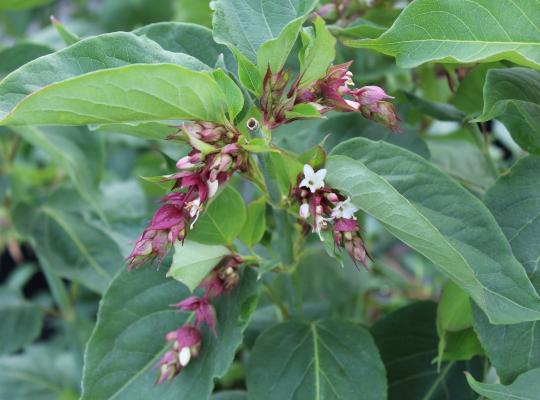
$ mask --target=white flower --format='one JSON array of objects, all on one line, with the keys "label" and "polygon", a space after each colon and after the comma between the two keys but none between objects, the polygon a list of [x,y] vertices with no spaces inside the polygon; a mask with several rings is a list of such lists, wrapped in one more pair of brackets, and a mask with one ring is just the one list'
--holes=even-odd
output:
[{"label": "white flower", "polygon": [[299,187],[308,187],[313,194],[316,190],[324,187],[324,179],[326,175],[326,169],[321,169],[316,172],[313,169],[309,164],[305,164],[303,169],[304,173],[304,179],[300,183]]},{"label": "white flower", "polygon": [[187,366],[191,358],[191,352],[189,347],[183,347],[180,351],[178,357],[180,365],[183,367]]},{"label": "white flower", "polygon": [[305,203],[300,206],[300,210],[299,214],[301,218],[306,219],[309,217],[310,213],[310,205],[307,203]]},{"label": "white flower", "polygon": [[354,213],[358,211],[358,208],[353,205],[351,202],[350,196],[344,201],[338,202],[332,210],[331,216],[334,218],[354,219]]},{"label": "white flower", "polygon": [[208,193],[208,198],[212,198],[216,193],[218,189],[219,183],[217,180],[211,181],[210,179],[207,183]]}]

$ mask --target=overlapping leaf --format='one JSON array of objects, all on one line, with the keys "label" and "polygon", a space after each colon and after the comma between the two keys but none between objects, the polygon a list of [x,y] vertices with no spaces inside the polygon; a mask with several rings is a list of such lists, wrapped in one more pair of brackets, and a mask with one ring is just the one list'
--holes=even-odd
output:
[{"label": "overlapping leaf", "polygon": [[389,30],[376,39],[370,39],[347,42],[352,46],[373,49],[396,57],[398,64],[404,67],[413,67],[428,61],[453,62],[465,63],[494,61],[506,59],[522,65],[540,69],[540,10],[537,0],[416,0],[405,9]]},{"label": "overlapping leaf", "polygon": [[156,372],[153,367],[166,347],[163,336],[168,332],[179,327],[186,319],[186,314],[179,314],[169,306],[187,296],[189,291],[175,280],[165,278],[163,269],[159,271],[145,269],[131,272],[123,270],[114,280],[102,300],[97,324],[86,349],[82,399],[145,399],[150,398],[171,399],[208,399],[212,391],[214,377],[222,376],[227,370],[242,339],[242,333],[249,317],[241,311],[254,295],[256,276],[255,271],[247,270],[242,274],[240,286],[216,302],[217,320],[217,336],[206,330],[203,336],[200,356],[192,361],[173,382],[155,387]]},{"label": "overlapping leaf", "polygon": [[[540,261],[540,188],[538,184],[538,177],[540,173],[540,157],[530,156],[516,163],[507,175],[501,177],[491,189],[486,193],[485,200],[507,238],[517,259],[521,262],[527,271],[536,289],[540,290],[540,277],[538,273],[538,268]],[[484,348],[503,383],[511,382],[521,373],[540,367],[540,330],[537,326],[538,321],[503,326],[491,325],[485,315],[479,309],[474,309],[474,325]]]},{"label": "overlapping leaf", "polygon": [[290,22],[310,12],[315,4],[315,0],[214,0],[210,4],[214,11],[213,22],[214,37],[217,42],[234,46],[249,60],[254,64],[257,60],[257,51],[264,43],[278,37],[284,27]]},{"label": "overlapping leaf", "polygon": [[247,372],[248,392],[251,398],[263,400],[278,399],[286,400],[293,399],[326,400],[335,399],[382,400],[386,399],[386,386],[385,371],[372,338],[366,330],[349,322],[334,320],[326,320],[317,322],[307,323],[292,321],[280,324],[268,330],[259,337],[252,351]]},{"label": "overlapping leaf", "polygon": [[[353,203],[382,222],[390,232],[427,257],[474,299],[494,323],[513,323],[538,319],[540,315],[540,299],[521,265],[513,256],[509,245],[493,217],[480,201],[439,170],[421,158],[407,151],[383,142],[373,142],[366,139],[353,139],[335,148],[327,164],[329,184],[351,196]],[[353,157],[334,156],[338,154]]]},{"label": "overlapping leaf", "polygon": [[495,69],[488,71],[483,91],[484,101],[483,113],[475,121],[485,121],[496,118],[503,122],[516,142],[525,150],[532,153],[540,154],[540,72],[524,68],[509,68],[505,69]]}]

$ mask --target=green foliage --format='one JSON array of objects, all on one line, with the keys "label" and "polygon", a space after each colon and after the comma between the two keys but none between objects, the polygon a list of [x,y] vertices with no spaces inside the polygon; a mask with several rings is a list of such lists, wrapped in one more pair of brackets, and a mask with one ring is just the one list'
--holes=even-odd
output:
[{"label": "green foliage", "polygon": [[376,323],[371,330],[386,368],[389,388],[389,400],[399,399],[406,400],[414,400],[418,399],[433,400],[452,398],[457,398],[465,400],[472,400],[477,398],[467,385],[462,371],[466,370],[477,375],[481,369],[478,362],[460,362],[452,361],[441,364],[440,371],[432,361],[437,353],[437,345],[438,339],[435,325],[436,311],[436,304],[431,302],[418,302],[407,306],[389,315]]},{"label": "green foliage", "polygon": [[539,378],[540,369],[535,369],[520,375],[512,385],[505,386],[500,384],[491,384],[481,383],[477,381],[471,376],[467,374],[467,380],[472,388],[479,394],[490,400],[504,400],[512,398],[527,400],[532,400],[536,398],[540,389],[538,376]]},{"label": "green foliage", "polygon": [[516,142],[525,150],[532,153],[540,154],[540,133],[539,129],[540,101],[540,72],[522,68],[510,68],[506,69],[488,71],[484,87],[484,112],[475,120],[485,121],[497,118],[506,125]]},{"label": "green foliage", "polygon": [[538,50],[540,35],[539,22],[537,18],[538,4],[533,0],[508,1],[503,8],[500,3],[489,0],[417,0],[404,10],[392,27],[377,38],[347,42],[352,46],[373,49],[396,57],[398,64],[404,67],[413,67],[429,61],[450,62],[457,63],[486,62],[500,60],[507,60],[536,69],[540,69],[540,54]]},{"label": "green foliage", "polygon": [[537,398],[540,361],[540,276],[537,271],[540,258],[540,128],[540,5],[537,0],[314,1],[310,0],[106,0],[102,2],[0,1],[0,371],[0,399],[141,399],[252,400],[274,399],[459,400]]},{"label": "green foliage", "polygon": [[187,241],[175,244],[175,252],[172,263],[167,275],[184,284],[192,291],[201,283],[204,278],[229,251],[225,246],[219,245],[206,245],[195,242]]},{"label": "green foliage", "polygon": [[[362,139],[355,139],[334,149],[327,165],[329,183],[351,196],[354,204],[381,221],[390,232],[427,257],[473,298],[494,323],[511,323],[528,319],[535,320],[540,309],[540,300],[518,261],[513,257],[508,243],[490,213],[480,201],[420,157],[391,145]],[[492,270],[493,263],[500,263],[496,271]],[[438,196],[426,196],[429,191]]]},{"label": "green foliage", "polygon": [[[336,320],[326,320],[312,323],[286,322],[275,326],[259,337],[251,353],[247,376],[248,391],[257,399],[292,399],[297,397],[315,399],[358,398],[363,400],[376,399],[386,399],[386,383],[384,370],[377,350],[370,335],[366,330],[348,322]],[[355,361],[359,358],[363,359],[361,366]]]},{"label": "green foliage", "polygon": [[233,360],[236,349],[241,343],[243,330],[250,317],[244,315],[245,320],[239,322],[242,306],[255,292],[255,272],[248,270],[244,271],[242,284],[216,305],[218,320],[216,329],[219,335],[215,336],[210,331],[204,332],[205,355],[193,360],[189,368],[171,385],[154,386],[155,372],[153,368],[159,356],[165,349],[163,338],[166,333],[176,328],[187,316],[178,313],[169,306],[187,296],[189,291],[176,281],[165,279],[164,270],[158,272],[146,269],[132,273],[123,270],[117,275],[103,298],[97,324],[85,352],[85,374],[83,378],[83,399],[106,398],[143,398],[157,396],[163,399],[177,399],[208,398],[212,390],[213,378],[224,374]]}]

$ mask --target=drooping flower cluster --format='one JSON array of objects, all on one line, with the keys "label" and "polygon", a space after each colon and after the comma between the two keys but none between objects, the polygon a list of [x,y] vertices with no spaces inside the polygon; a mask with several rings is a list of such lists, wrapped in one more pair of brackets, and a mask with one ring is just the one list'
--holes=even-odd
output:
[{"label": "drooping flower cluster", "polygon": [[148,226],[137,241],[131,253],[128,257],[129,268],[141,266],[147,262],[156,259],[159,265],[176,240],[183,241],[195,223],[206,201],[215,195],[220,185],[229,180],[233,173],[239,170],[245,171],[248,157],[238,143],[239,133],[233,128],[206,122],[196,122],[183,125],[177,134],[170,137],[189,141],[193,149],[188,155],[178,160],[176,166],[180,171],[166,177],[162,180],[175,182],[171,192],[162,199],[162,206],[157,210]]},{"label": "drooping flower cluster", "polygon": [[325,77],[313,83],[308,87],[299,91],[296,103],[309,103],[315,106],[323,113],[333,110],[345,112],[359,112],[366,118],[382,124],[386,126],[393,131],[399,131],[398,119],[393,104],[385,100],[394,98],[386,94],[384,90],[377,86],[366,86],[359,88],[355,88],[354,83],[352,79],[353,75],[349,69],[352,62],[342,64],[336,65],[329,68]]},{"label": "drooping flower cluster", "polygon": [[159,371],[156,383],[160,384],[177,376],[189,363],[192,359],[198,357],[200,352],[202,339],[201,328],[203,324],[207,325],[214,335],[217,335],[216,326],[216,311],[211,301],[223,294],[227,293],[238,284],[240,278],[238,267],[243,261],[241,256],[234,254],[224,258],[199,286],[204,290],[203,296],[191,296],[171,306],[180,310],[194,313],[195,324],[187,323],[181,327],[166,334],[165,340],[172,344],[171,348],[162,356],[156,365]]},{"label": "drooping flower cluster", "polygon": [[271,129],[285,123],[291,122],[299,118],[296,114],[290,118],[287,114],[298,104],[310,104],[322,114],[334,110],[344,112],[357,112],[366,118],[382,124],[386,126],[393,131],[399,131],[398,119],[393,104],[386,100],[394,98],[386,94],[384,90],[377,86],[367,86],[356,88],[352,79],[353,75],[349,69],[352,62],[332,66],[328,68],[326,76],[306,86],[300,86],[300,75],[287,92],[286,89],[290,75],[284,70],[274,73],[268,69],[263,82],[263,93],[260,99],[260,104],[263,115],[263,123]]},{"label": "drooping flower cluster", "polygon": [[359,260],[366,267],[367,253],[360,232],[360,227],[355,216],[358,210],[351,202],[350,198],[346,198],[335,189],[325,187],[326,169],[321,169],[315,172],[310,165],[306,163],[303,172],[299,177],[299,182],[294,191],[294,197],[300,204],[300,217],[305,220],[310,220],[312,231],[318,234],[321,240],[324,240],[322,232],[331,228],[335,245],[339,248],[344,248],[356,265]]}]

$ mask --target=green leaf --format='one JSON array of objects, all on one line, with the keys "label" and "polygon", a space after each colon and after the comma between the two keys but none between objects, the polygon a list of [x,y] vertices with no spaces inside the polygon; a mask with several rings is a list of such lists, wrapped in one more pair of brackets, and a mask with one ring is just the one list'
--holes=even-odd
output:
[{"label": "green leaf", "polygon": [[78,396],[80,378],[79,373],[80,367],[76,362],[74,354],[61,351],[54,347],[34,346],[22,354],[0,357],[0,367],[2,371],[0,375],[0,398],[5,399],[28,400],[76,400]]},{"label": "green leaf", "polygon": [[7,288],[0,287],[0,319],[2,322],[0,325],[0,354],[9,353],[18,350],[34,341],[40,335],[43,323],[43,313],[33,304],[25,300],[18,291]]},{"label": "green leaf", "polygon": [[472,310],[469,296],[453,282],[451,280],[444,286],[437,310],[437,331],[439,336],[438,361],[461,360],[467,360],[478,354],[483,355],[482,349],[476,334],[472,328],[473,322]]},{"label": "green leaf", "polygon": [[247,383],[249,396],[255,399],[278,399],[282,400],[295,399],[332,399],[385,400],[387,388],[384,369],[377,350],[369,333],[363,328],[349,322],[337,320],[326,320],[310,323],[291,321],[282,323],[266,331],[258,338],[251,353],[247,371]]},{"label": "green leaf", "polygon": [[262,94],[262,78],[256,66],[250,61],[241,53],[237,50],[233,48],[238,64],[238,76],[241,83],[251,92],[258,97]]},{"label": "green leaf", "polygon": [[472,311],[470,303],[470,297],[460,288],[454,283],[450,281],[444,286],[441,296],[437,311],[437,326],[442,331],[459,331],[468,328],[472,326]]},{"label": "green leaf", "polygon": [[90,223],[77,214],[59,209],[51,205],[46,205],[36,208],[31,208],[25,205],[20,205],[15,209],[13,217],[15,226],[18,232],[30,240],[41,264],[46,264],[48,269],[60,276],[77,282],[100,294],[106,289],[115,272],[125,264],[117,244],[105,229]]},{"label": "green leaf", "polygon": [[321,118],[321,114],[317,108],[313,104],[307,103],[296,104],[290,111],[285,111],[286,118],[291,119],[300,118],[304,119],[307,118]]},{"label": "green leaf", "polygon": [[170,64],[144,64],[97,71],[48,86],[23,99],[12,110],[4,109],[5,113],[0,121],[0,125],[11,124],[17,125],[28,124],[51,124],[80,125],[96,123],[108,123],[184,119],[191,119],[222,123],[226,121],[224,112],[227,107],[227,101],[220,87],[213,78],[211,74],[189,70],[179,66]]},{"label": "green leaf", "polygon": [[302,75],[300,86],[307,85],[325,76],[328,68],[334,60],[336,55],[335,46],[336,40],[328,30],[322,18],[318,16],[314,22],[315,31],[313,36],[305,32],[302,33],[302,39],[304,47],[299,54],[300,62],[300,72]]},{"label": "green leaf", "polygon": [[183,243],[175,242],[175,250],[171,267],[167,273],[167,277],[171,277],[187,286],[192,292],[198,286],[212,269],[221,261],[224,256],[230,254],[230,250],[224,246],[205,245],[187,240]]},{"label": "green leaf", "polygon": [[315,0],[275,0],[270,2],[263,0],[214,0],[209,4],[214,11],[213,20],[213,32],[216,42],[236,47],[251,63],[256,63],[258,50],[264,43],[277,38],[285,27],[292,21],[309,13],[315,5]]},{"label": "green leaf", "polygon": [[490,69],[503,68],[503,64],[499,62],[494,63],[480,64],[474,67],[464,78],[460,83],[454,97],[451,102],[453,104],[468,115],[479,115],[482,111],[484,102],[483,99],[483,89],[487,74]]},{"label": "green leaf", "polygon": [[292,186],[296,184],[298,174],[302,171],[303,165],[294,157],[290,154],[282,151],[283,152],[277,153],[272,152],[268,154],[269,159],[269,163],[268,167],[271,175],[271,179],[275,179],[277,181],[282,197],[288,197]]},{"label": "green leaf", "polygon": [[260,241],[264,234],[266,226],[266,197],[262,197],[253,201],[247,206],[247,217],[244,225],[239,237],[248,247],[252,247]]},{"label": "green leaf", "polygon": [[417,302],[400,309],[379,320],[370,330],[386,367],[389,389],[388,400],[444,400],[449,399],[472,400],[477,399],[464,380],[463,370],[473,371],[477,376],[482,374],[482,363],[477,361],[471,362],[457,362],[453,361],[442,364],[439,372],[436,365],[432,362],[437,353],[438,340],[435,323],[436,313],[436,304],[431,302]]},{"label": "green leaf", "polygon": [[540,368],[538,368],[527,372],[521,375],[510,385],[506,386],[499,384],[493,384],[481,383],[474,379],[470,374],[466,374],[467,380],[474,391],[490,400],[506,400],[510,399],[529,400],[534,400],[538,398],[538,393],[540,393]]},{"label": "green leaf", "polygon": [[334,149],[333,154],[351,155],[355,160],[342,156],[330,156],[327,165],[327,184],[350,196],[356,206],[378,219],[394,235],[429,259],[474,299],[494,323],[513,323],[539,319],[540,300],[520,263],[513,256],[509,245],[493,217],[479,200],[439,170],[423,159],[407,151],[383,142],[374,142],[364,139],[355,139],[344,143]]},{"label": "green leaf", "polygon": [[[540,157],[530,156],[518,161],[507,175],[501,177],[486,194],[485,201],[511,244],[514,255],[523,265],[527,271],[536,289],[540,291],[540,277],[537,272],[540,258],[540,190],[538,183],[538,177],[540,173]],[[474,326],[484,348],[503,383],[512,382],[518,375],[534,368],[540,368],[540,330],[537,326],[538,321],[503,326],[491,325],[485,315],[479,309],[474,309]]]},{"label": "green leaf", "polygon": [[217,321],[217,336],[206,330],[203,335],[200,355],[192,361],[173,382],[158,386],[154,384],[157,372],[153,367],[167,346],[163,338],[166,333],[181,326],[187,315],[179,313],[169,306],[190,295],[188,290],[173,280],[165,278],[163,270],[142,269],[130,272],[124,270],[117,275],[101,301],[97,324],[86,348],[82,399],[116,399],[153,398],[177,400],[208,399],[212,391],[214,378],[225,374],[234,357],[237,348],[242,341],[242,333],[247,322],[239,323],[240,310],[244,302],[251,298],[255,291],[256,273],[249,269],[244,270],[238,287],[215,302]]},{"label": "green leaf", "polygon": [[190,234],[189,239],[205,244],[226,244],[230,245],[243,229],[246,218],[246,209],[244,201],[242,197],[238,191],[229,185],[224,188],[211,202],[194,226],[193,230]]},{"label": "green leaf", "polygon": [[532,153],[540,154],[540,72],[524,68],[509,68],[507,69],[496,69],[488,71],[484,88],[484,106],[483,113],[474,121],[485,121],[496,118],[500,120],[508,129],[515,141],[525,150]]},{"label": "green leaf", "polygon": [[260,76],[264,76],[269,68],[274,73],[281,71],[295,43],[304,22],[307,16],[301,16],[288,23],[282,30],[277,38],[267,41],[261,45],[257,52],[257,63],[259,74]]},{"label": "green leaf", "polygon": [[486,159],[477,145],[471,142],[468,138],[472,138],[470,131],[459,131],[454,134],[441,136],[432,136],[426,140],[431,156],[431,161],[438,166],[444,171],[459,181],[466,187],[481,194],[494,183],[495,179]]},{"label": "green leaf", "polygon": [[398,64],[403,67],[414,67],[429,61],[461,63],[486,62],[506,59],[519,64],[540,69],[540,24],[538,20],[538,3],[534,0],[522,0],[504,1],[504,5],[490,0],[415,0],[401,14],[389,30],[376,39],[369,39],[347,42],[350,46],[368,48],[396,57]]},{"label": "green leaf", "polygon": [[15,44],[11,47],[4,48],[0,50],[0,78],[13,71],[23,65],[39,57],[49,54],[54,51],[48,46],[30,42],[23,42]]},{"label": "green leaf", "polygon": [[220,69],[213,72],[213,76],[217,83],[220,87],[224,97],[227,101],[228,109],[228,117],[230,121],[233,121],[243,108],[244,104],[244,97],[241,90],[231,78],[224,71]]},{"label": "green leaf", "polygon": [[77,35],[69,30],[65,25],[60,22],[53,16],[51,16],[51,20],[52,24],[58,33],[59,35],[67,46],[74,44],[81,40]]},{"label": "green leaf", "polygon": [[222,55],[228,70],[232,72],[236,69],[236,64],[235,59],[231,51],[225,46],[214,41],[211,30],[205,27],[188,23],[172,22],[161,22],[142,27],[133,31],[133,33],[139,36],[144,36],[159,44],[165,51],[176,53],[183,53],[194,57],[210,67],[214,67]]}]

